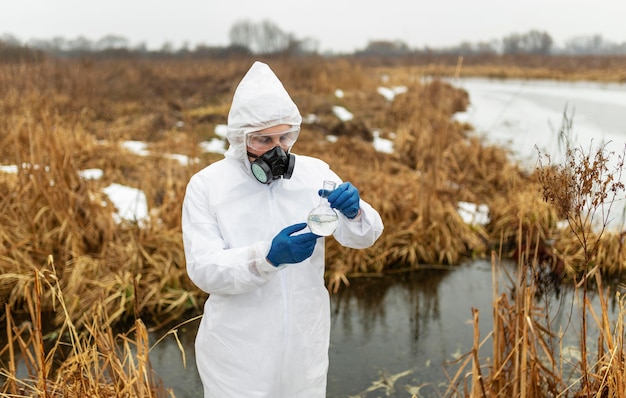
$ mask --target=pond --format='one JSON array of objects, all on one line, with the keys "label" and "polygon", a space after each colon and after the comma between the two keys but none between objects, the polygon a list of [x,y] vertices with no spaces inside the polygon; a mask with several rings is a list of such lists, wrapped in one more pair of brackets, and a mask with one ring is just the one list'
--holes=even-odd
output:
[{"label": "pond", "polygon": [[[328,385],[328,398],[353,396],[368,397],[384,396],[411,397],[407,389],[416,388],[425,383],[436,387],[422,387],[422,397],[429,390],[445,388],[445,379],[442,366],[444,361],[452,361],[471,349],[473,336],[472,307],[479,309],[484,319],[481,326],[483,336],[490,330],[491,293],[492,289],[491,265],[484,261],[475,261],[470,264],[381,277],[357,278],[351,281],[350,286],[331,296],[332,323]],[[150,356],[152,365],[167,386],[173,389],[177,398],[196,397],[202,392],[195,365],[193,343],[198,320],[179,329],[178,336],[185,350],[187,366],[183,367],[181,352],[173,336],[167,336],[154,347]],[[397,377],[394,391],[370,388],[380,377]]]},{"label": "pond", "polygon": [[[492,264],[486,260],[476,260],[459,266],[423,268],[424,270],[385,276],[352,279],[350,286],[331,296],[332,324],[327,397],[332,398],[410,397],[418,392],[422,398],[443,396],[449,384],[446,374],[452,379],[458,367],[453,362],[471,350],[473,341],[472,308],[478,309],[481,340],[492,330],[492,305],[493,295]],[[181,350],[173,336],[167,336],[155,345],[150,355],[152,366],[161,378],[165,386],[172,389],[177,398],[201,397],[202,388],[195,365],[193,343],[198,320],[179,328],[178,335],[183,347],[186,363],[184,368]],[[576,295],[571,291],[564,291],[550,296],[548,310],[554,331],[568,331],[563,341],[563,352],[571,354],[573,359],[577,351],[576,341],[580,320]],[[508,293],[510,285],[509,279],[515,272],[514,263],[504,263],[497,274],[501,292]],[[481,362],[486,363],[491,356],[491,339],[480,350]],[[599,332],[593,328],[589,333],[589,342],[596,341]],[[612,304],[610,317],[614,317],[618,307]],[[590,296],[597,310],[597,297]],[[153,339],[159,337],[155,332]]]},{"label": "pond", "polygon": [[456,119],[467,122],[473,126],[476,133],[484,137],[490,142],[511,149],[516,159],[531,166],[536,165],[537,153],[536,146],[542,151],[557,157],[560,152],[558,136],[565,113],[572,123],[573,144],[587,146],[593,141],[597,144],[604,142],[611,142],[609,148],[621,151],[626,143],[626,83],[563,82],[547,80],[504,80],[480,78],[468,78],[450,82],[454,85],[467,91],[469,95],[470,105],[466,111],[455,115]]},{"label": "pond", "polygon": [[[473,339],[472,308],[479,310],[480,338],[484,338],[492,331],[493,267],[490,261],[478,259],[461,265],[444,267],[423,266],[417,271],[352,279],[350,285],[331,295],[331,343],[329,351],[330,363],[327,392],[327,398],[370,398],[385,397],[410,398],[415,394],[422,398],[443,396],[459,366],[454,362],[472,349]],[[202,396],[202,386],[195,366],[194,341],[199,319],[193,316],[175,328],[177,338],[172,334],[173,328],[165,328],[150,334],[150,363],[165,388],[171,390],[177,398],[196,398]],[[577,353],[577,333],[580,328],[579,301],[573,291],[564,289],[560,292],[552,291],[547,309],[553,331],[567,331],[562,344],[563,352],[574,360]],[[500,293],[508,294],[516,267],[513,263],[507,262],[498,265],[497,279]],[[481,363],[485,365],[492,354],[491,342],[489,338],[479,352]],[[587,337],[591,347],[598,337],[598,329],[591,327]],[[617,311],[617,304],[612,299],[609,318],[614,321]],[[24,361],[18,364],[18,377],[27,377]],[[599,312],[597,296],[589,295],[594,306]],[[624,291],[623,286],[617,286],[615,290]]]}]

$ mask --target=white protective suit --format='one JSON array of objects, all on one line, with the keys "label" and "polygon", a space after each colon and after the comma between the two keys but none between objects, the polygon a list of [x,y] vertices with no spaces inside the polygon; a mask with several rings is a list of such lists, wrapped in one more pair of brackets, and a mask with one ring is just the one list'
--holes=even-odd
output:
[{"label": "white protective suit", "polygon": [[[297,155],[292,177],[262,184],[253,177],[246,153],[244,134],[280,124],[300,125],[301,115],[281,83],[267,65],[256,61],[237,87],[228,119],[228,138],[230,146],[223,159],[208,166],[193,176],[188,184],[183,205],[182,228],[188,275],[198,287],[209,294],[196,339],[197,366],[203,383],[205,397],[224,398],[258,397],[271,398],[306,398],[325,397],[330,329],[330,309],[329,296],[324,283],[324,238],[319,238],[312,256],[300,263],[275,267],[266,260],[273,238],[285,227],[306,221],[309,211],[319,204],[318,191],[326,179],[342,182],[326,163],[314,158]],[[360,200],[361,215],[351,220],[340,214],[340,223],[333,237],[343,245],[352,248],[365,248],[371,246],[383,232],[381,217],[368,203]]]}]

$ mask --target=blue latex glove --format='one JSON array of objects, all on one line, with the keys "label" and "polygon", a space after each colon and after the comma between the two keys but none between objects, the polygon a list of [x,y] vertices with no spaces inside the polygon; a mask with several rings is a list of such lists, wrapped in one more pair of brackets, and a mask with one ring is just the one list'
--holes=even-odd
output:
[{"label": "blue latex glove", "polygon": [[351,219],[355,218],[359,212],[360,200],[358,189],[349,182],[345,182],[341,184],[334,190],[328,194],[327,199],[331,207],[340,211],[347,217]]},{"label": "blue latex glove", "polygon": [[312,255],[316,242],[319,236],[310,232],[292,236],[292,234],[305,228],[308,225],[305,223],[299,223],[287,227],[274,237],[268,254],[267,259],[272,265],[277,266],[290,263],[298,263],[308,258]]}]

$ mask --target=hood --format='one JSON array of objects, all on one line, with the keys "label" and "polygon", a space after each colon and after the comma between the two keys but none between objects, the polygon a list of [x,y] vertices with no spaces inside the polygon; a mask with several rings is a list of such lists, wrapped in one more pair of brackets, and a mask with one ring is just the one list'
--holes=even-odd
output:
[{"label": "hood", "polygon": [[302,119],[299,110],[285,89],[281,82],[267,64],[257,61],[252,66],[236,88],[228,118],[228,127],[227,138],[229,142],[229,148],[225,156],[243,160],[247,159],[244,137],[246,133],[260,130],[281,124],[300,126]]}]

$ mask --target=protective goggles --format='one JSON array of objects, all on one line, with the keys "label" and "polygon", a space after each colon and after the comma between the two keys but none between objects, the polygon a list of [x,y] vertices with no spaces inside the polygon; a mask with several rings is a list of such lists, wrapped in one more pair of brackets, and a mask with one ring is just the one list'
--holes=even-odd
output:
[{"label": "protective goggles", "polygon": [[284,131],[272,133],[264,133],[259,131],[251,132],[246,134],[246,143],[248,147],[258,151],[267,151],[277,146],[284,148],[290,148],[297,140],[300,130],[300,126],[296,126]]}]

